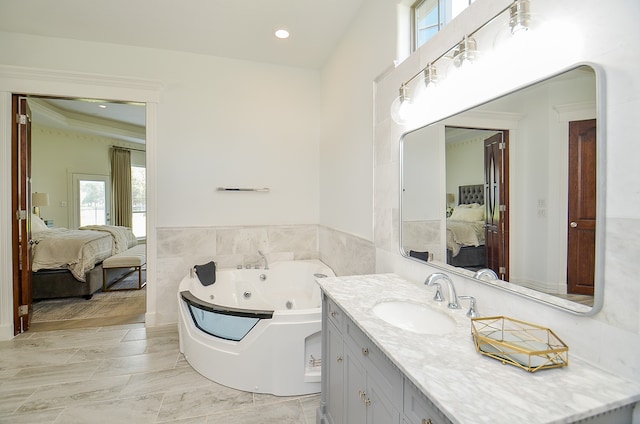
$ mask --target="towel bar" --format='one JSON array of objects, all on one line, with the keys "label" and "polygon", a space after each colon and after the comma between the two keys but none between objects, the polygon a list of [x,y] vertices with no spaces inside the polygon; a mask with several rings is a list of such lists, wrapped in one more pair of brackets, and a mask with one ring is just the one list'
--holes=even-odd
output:
[{"label": "towel bar", "polygon": [[219,187],[218,186],[217,191],[221,191],[240,192],[268,192],[271,190],[268,188],[237,188],[223,187]]}]

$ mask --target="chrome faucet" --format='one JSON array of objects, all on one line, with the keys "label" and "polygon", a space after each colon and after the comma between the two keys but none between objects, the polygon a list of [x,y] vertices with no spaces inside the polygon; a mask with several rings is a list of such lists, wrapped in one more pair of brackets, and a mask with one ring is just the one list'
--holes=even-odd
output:
[{"label": "chrome faucet", "polygon": [[258,253],[260,256],[264,261],[264,269],[267,270],[269,269],[268,265],[268,261],[267,261],[266,257],[261,250],[258,250]]},{"label": "chrome faucet", "polygon": [[460,306],[458,302],[458,298],[452,281],[446,274],[437,272],[429,275],[423,284],[430,286],[435,285],[437,280],[443,280],[447,282],[449,295],[449,299],[448,308],[453,309],[460,309]]},{"label": "chrome faucet", "polygon": [[498,280],[499,278],[497,274],[491,269],[487,268],[483,268],[475,272],[474,277],[475,278],[480,279],[484,275],[490,276],[489,277],[494,280]]},{"label": "chrome faucet", "polygon": [[462,299],[469,300],[470,302],[470,306],[466,316],[470,318],[475,318],[479,316],[476,309],[476,300],[474,297],[470,296],[462,296],[462,295],[457,298]]}]

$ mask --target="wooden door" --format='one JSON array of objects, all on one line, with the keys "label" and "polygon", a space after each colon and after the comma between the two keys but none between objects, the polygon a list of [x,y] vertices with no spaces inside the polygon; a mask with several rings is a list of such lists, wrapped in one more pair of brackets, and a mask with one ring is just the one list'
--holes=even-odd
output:
[{"label": "wooden door", "polygon": [[508,255],[509,241],[508,196],[508,131],[502,131],[484,140],[485,194],[485,231],[486,267],[492,269],[503,280],[508,281],[509,275]]},{"label": "wooden door", "polygon": [[568,171],[569,175],[568,206],[568,218],[567,227],[568,235],[567,258],[567,286],[568,293],[589,295],[594,295],[596,215],[596,119],[581,121],[569,122],[569,158]]},{"label": "wooden door", "polygon": [[31,250],[32,246],[31,231],[31,116],[26,97],[13,94],[12,101],[12,209],[14,216],[12,228],[14,314],[14,335],[27,331],[29,327],[32,310],[31,276]]}]

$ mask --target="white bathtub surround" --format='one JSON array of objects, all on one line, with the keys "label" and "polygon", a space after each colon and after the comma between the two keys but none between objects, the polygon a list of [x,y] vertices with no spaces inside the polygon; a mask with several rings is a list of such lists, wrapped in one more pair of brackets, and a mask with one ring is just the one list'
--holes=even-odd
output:
[{"label": "white bathtub surround", "polygon": [[375,247],[372,242],[356,236],[331,228],[319,226],[319,241],[320,259],[331,267],[337,275],[348,275],[369,274],[374,272],[375,268]]},{"label": "white bathtub surround", "polygon": [[181,281],[176,294],[179,314],[180,350],[193,368],[206,377],[226,386],[245,391],[286,396],[316,393],[320,392],[321,362],[321,300],[316,274],[335,276],[329,267],[317,260],[271,262],[268,269],[230,269],[218,271],[215,284],[203,286],[197,276],[188,274]]},{"label": "white bathtub surround", "polygon": [[[477,353],[470,332],[470,321],[465,315],[466,309],[452,311],[432,300],[434,289],[416,281],[410,281],[393,274],[331,278],[319,280],[322,290],[343,310],[410,380],[419,389],[454,423],[572,422],[640,401],[640,384],[598,369],[573,354],[569,343],[569,366],[530,373],[518,368],[506,365]],[[414,301],[434,307],[455,319],[457,327],[452,333],[434,336],[420,335],[391,326],[375,316],[371,310],[376,303],[394,299]]]},{"label": "white bathtub surround", "polygon": [[156,284],[157,290],[156,310],[153,322],[158,324],[178,322],[178,317],[175,296],[180,281],[192,266],[206,263],[213,258],[217,263],[217,269],[234,268],[238,265],[255,264],[263,265],[257,251],[262,250],[270,263],[278,261],[309,259],[320,259],[339,275],[369,274],[375,270],[375,249],[373,243],[356,236],[322,226],[312,225],[299,225],[273,226],[203,227],[187,227],[159,228],[157,232],[158,271]]},{"label": "white bathtub surround", "polygon": [[262,250],[270,263],[285,260],[314,259],[318,258],[318,229],[316,225],[292,225],[288,226],[249,226],[227,227],[186,227],[158,228],[157,233],[157,257],[158,265],[156,285],[157,291],[156,310],[153,322],[159,324],[174,323],[178,322],[178,311],[175,300],[178,284],[191,267],[198,264],[205,264],[214,258],[218,269],[234,268],[238,265],[262,264],[257,251]]}]

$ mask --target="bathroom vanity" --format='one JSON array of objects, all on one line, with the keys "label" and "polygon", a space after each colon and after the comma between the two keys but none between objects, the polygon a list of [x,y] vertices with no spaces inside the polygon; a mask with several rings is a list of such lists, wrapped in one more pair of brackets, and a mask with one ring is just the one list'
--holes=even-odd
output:
[{"label": "bathroom vanity", "polygon": [[[392,274],[317,279],[323,293],[323,353],[322,398],[318,413],[318,424],[363,424],[512,423],[516,422],[549,423],[587,422],[594,423],[631,423],[634,404],[640,400],[640,385],[596,368],[569,353],[569,363],[567,367],[539,371],[531,373],[476,353],[472,338],[470,319],[466,317],[466,303],[458,310],[448,310],[445,303],[433,301],[434,289]],[[401,315],[416,313],[415,318],[425,317],[425,323],[411,329],[399,320],[393,323],[376,312],[376,306],[385,303],[403,306],[403,301],[407,308]]]}]

